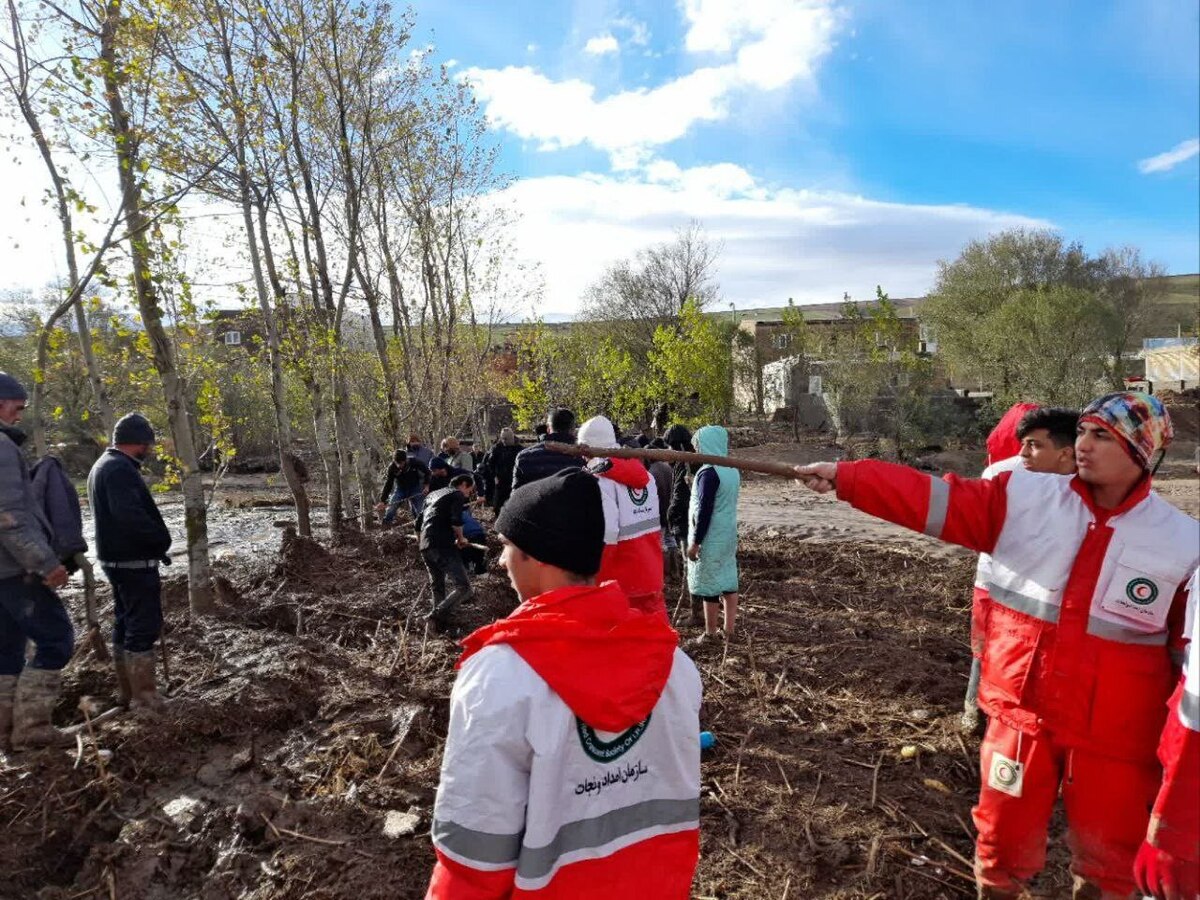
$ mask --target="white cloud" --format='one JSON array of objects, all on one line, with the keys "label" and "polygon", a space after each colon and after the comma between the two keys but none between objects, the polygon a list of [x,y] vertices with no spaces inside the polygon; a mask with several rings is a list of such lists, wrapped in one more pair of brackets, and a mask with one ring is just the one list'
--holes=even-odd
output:
[{"label": "white cloud", "polygon": [[1010,227],[1050,227],[1048,222],[979,207],[888,203],[853,194],[766,186],[736,164],[684,168],[669,161],[657,160],[636,176],[614,177],[593,174],[531,178],[517,182],[499,197],[523,215],[513,230],[519,256],[538,263],[546,281],[545,312],[574,312],[585,289],[611,261],[631,255],[644,246],[671,239],[675,229],[694,219],[703,223],[711,240],[723,244],[719,278],[724,297],[742,306],[781,305],[791,296],[798,302],[837,301],[845,290],[859,298],[871,297],[878,283],[895,297],[923,295],[932,284],[938,259],[954,257],[968,240]]},{"label": "white cloud", "polygon": [[536,52],[539,48],[536,43],[529,43],[526,47],[526,51],[531,54]]},{"label": "white cloud", "polygon": [[667,143],[683,136],[694,123],[722,119],[727,113],[724,97],[727,72],[716,68],[700,69],[657,88],[628,90],[596,101],[594,86],[582,80],[552,81],[530,67],[510,67],[500,70],[470,70],[465,74],[473,82],[477,94],[487,105],[487,114],[493,126],[507,129],[523,139],[537,141],[540,150],[552,150],[576,146],[585,142],[616,155],[619,167],[628,167],[629,161],[643,159],[647,147]]},{"label": "white cloud", "polygon": [[822,0],[799,2],[795,0],[684,0],[683,11],[689,26],[685,40],[686,49],[695,53],[712,53],[735,56],[739,78],[748,85],[765,90],[777,89],[795,80],[808,80],[813,77],[816,66],[832,48],[834,36],[844,16],[837,7]]},{"label": "white cloud", "polygon": [[602,55],[610,53],[615,53],[619,51],[619,44],[616,38],[610,33],[596,36],[589,39],[584,46],[584,51],[589,54],[596,55]]},{"label": "white cloud", "polygon": [[613,20],[611,24],[615,28],[625,31],[628,36],[628,41],[631,45],[644,47],[649,43],[650,33],[647,24],[629,16],[623,16]]},{"label": "white cloud", "polygon": [[741,90],[775,90],[795,83],[812,88],[819,63],[829,54],[844,15],[829,2],[794,2],[790,0],[685,0],[683,11],[688,24],[687,49],[725,55],[728,59],[695,69],[657,87],[626,90],[598,99],[594,85],[577,79],[554,81],[530,67],[467,70],[463,75],[471,81],[493,125],[538,143],[539,149],[552,150],[588,143],[613,155],[617,168],[647,159],[649,149],[681,138],[697,123],[723,120],[728,116],[731,98]]},{"label": "white cloud", "polygon": [[1170,150],[1138,162],[1138,168],[1141,173],[1146,174],[1165,172],[1200,154],[1200,138],[1194,138],[1180,143]]}]

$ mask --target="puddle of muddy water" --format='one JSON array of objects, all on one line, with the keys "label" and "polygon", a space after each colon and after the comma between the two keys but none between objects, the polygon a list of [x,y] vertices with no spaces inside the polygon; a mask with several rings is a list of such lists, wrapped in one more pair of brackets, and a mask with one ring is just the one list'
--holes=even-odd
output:
[{"label": "puddle of muddy water", "polygon": [[[295,524],[295,508],[291,506],[226,507],[219,500],[208,509],[208,535],[211,559],[216,560],[238,558],[244,560],[273,557],[278,549],[284,523]],[[182,497],[176,493],[155,498],[173,540],[170,556],[182,574],[186,572],[186,540]],[[85,507],[83,511],[85,537],[89,543],[88,558],[96,562],[93,523],[89,508]],[[312,517],[313,531],[322,531],[327,528],[328,520],[321,510],[313,510]],[[164,570],[164,575],[172,574],[171,570]],[[103,574],[97,569],[97,575],[102,578]]]}]

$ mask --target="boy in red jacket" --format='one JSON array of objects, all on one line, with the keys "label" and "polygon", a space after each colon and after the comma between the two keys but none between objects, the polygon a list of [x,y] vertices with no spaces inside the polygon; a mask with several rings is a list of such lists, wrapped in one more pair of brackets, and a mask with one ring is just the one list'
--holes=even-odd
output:
[{"label": "boy in red jacket", "polygon": [[511,615],[468,636],[451,699],[450,722],[432,828],[437,859],[426,900],[477,900],[524,897],[601,900],[623,897],[686,900],[699,851],[699,676],[663,617],[634,611],[616,583],[595,584],[603,549],[604,516],[597,478],[581,470],[567,470],[515,490],[495,523],[504,544],[501,560],[522,603]]}]

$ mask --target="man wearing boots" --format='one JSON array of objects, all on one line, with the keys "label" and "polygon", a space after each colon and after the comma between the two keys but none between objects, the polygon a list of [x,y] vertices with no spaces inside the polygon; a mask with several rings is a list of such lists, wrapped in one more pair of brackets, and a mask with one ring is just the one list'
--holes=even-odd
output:
[{"label": "man wearing boots", "polygon": [[[474,492],[474,477],[469,474],[460,474],[453,477],[449,486],[432,492],[427,496],[424,508],[419,547],[429,575],[432,592],[433,608],[427,619],[431,628],[440,633],[448,629],[451,612],[463,601],[471,596],[470,580],[459,551],[468,544],[463,527],[464,508]],[[446,577],[454,583],[454,589],[446,595]]]},{"label": "man wearing boots", "polygon": [[[74,645],[73,626],[54,589],[65,586],[69,576],[52,548],[52,529],[34,499],[28,465],[20,449],[26,435],[16,427],[26,406],[26,391],[14,377],[0,372],[0,749],[30,749],[57,744],[61,737],[51,724],[51,714],[58,696],[62,669],[71,657]],[[26,666],[26,643],[33,640],[36,654]]]},{"label": "man wearing boots", "polygon": [[160,566],[173,542],[139,469],[149,457],[157,438],[149,421],[139,413],[130,413],[116,423],[110,448],[96,461],[88,477],[88,493],[95,524],[95,545],[100,564],[112,587],[114,600],[113,650],[121,703],[132,708],[158,709],[163,702],[156,689],[154,646],[160,635],[162,623]]}]

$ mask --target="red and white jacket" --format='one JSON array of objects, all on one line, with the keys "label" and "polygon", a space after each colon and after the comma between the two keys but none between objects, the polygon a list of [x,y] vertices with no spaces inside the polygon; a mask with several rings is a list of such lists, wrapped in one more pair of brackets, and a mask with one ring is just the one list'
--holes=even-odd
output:
[{"label": "red and white jacket", "polygon": [[1180,859],[1195,863],[1200,860],[1200,572],[1194,572],[1189,584],[1184,635],[1188,638],[1182,675],[1175,693],[1171,698],[1169,712],[1160,743],[1158,754],[1163,770],[1163,782],[1153,808],[1147,839],[1150,843]]},{"label": "red and white jacket", "polygon": [[990,599],[979,695],[980,705],[988,714],[1028,734],[1050,733],[1065,745],[1087,749],[1099,755],[1138,761],[1154,759],[1178,671],[1171,652],[1181,650],[1185,594],[1182,585],[1200,558],[1200,524],[1151,492],[1148,478],[1139,483],[1120,507],[1109,511],[1096,507],[1086,484],[1079,479],[1015,469],[989,480],[969,480],[950,475],[940,480],[906,467],[871,460],[838,465],[837,496],[870,514],[991,556],[986,586]]},{"label": "red and white jacket", "polygon": [[597,581],[616,580],[629,598],[633,608],[646,612],[659,612],[665,615],[663,557],[657,492],[647,469],[637,459],[594,459],[587,468],[598,476],[605,518],[604,549]]},{"label": "red and white jacket", "polygon": [[469,635],[451,698],[450,720],[432,826],[437,861],[426,900],[483,900],[532,897],[568,900],[611,900],[620,896],[687,900],[699,852],[700,753],[698,736],[701,682],[694,664],[677,646],[678,636],[662,617],[634,611],[615,582],[602,585],[564,588],[523,603],[512,615]]},{"label": "red and white jacket", "polygon": [[[987,591],[988,578],[990,571],[990,556],[985,553],[979,556],[973,588],[972,608],[970,634],[970,643],[973,656],[981,659],[986,631],[987,614],[989,606],[989,599]],[[1023,460],[1018,454],[989,464],[981,474],[981,478],[991,480],[1002,472],[1010,471],[1023,466]]]}]

